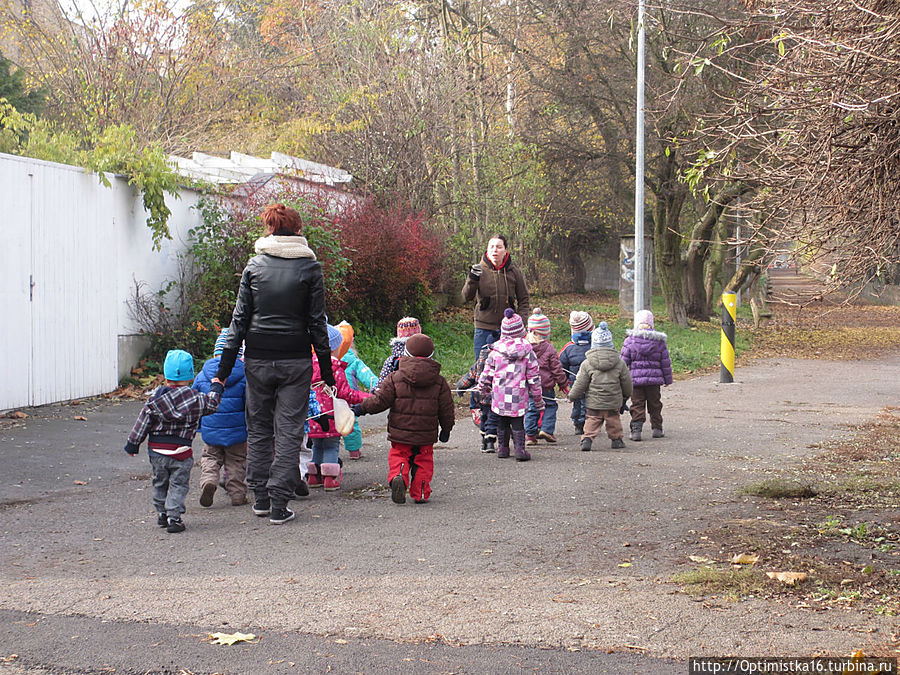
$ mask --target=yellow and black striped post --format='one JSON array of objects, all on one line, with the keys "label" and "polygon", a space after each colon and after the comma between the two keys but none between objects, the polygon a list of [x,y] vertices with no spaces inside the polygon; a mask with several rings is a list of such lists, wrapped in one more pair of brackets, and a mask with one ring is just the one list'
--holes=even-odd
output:
[{"label": "yellow and black striped post", "polygon": [[735,349],[735,327],[736,305],[736,293],[724,292],[722,298],[721,358],[720,383],[732,383],[734,379]]}]

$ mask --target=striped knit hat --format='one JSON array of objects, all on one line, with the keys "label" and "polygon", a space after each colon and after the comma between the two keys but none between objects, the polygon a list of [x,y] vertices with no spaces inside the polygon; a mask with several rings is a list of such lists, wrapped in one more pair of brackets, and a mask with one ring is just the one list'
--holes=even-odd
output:
[{"label": "striped knit hat", "polygon": [[612,334],[608,329],[608,325],[605,321],[601,321],[592,333],[591,342],[591,348],[594,349],[603,347],[615,349]]},{"label": "striped knit hat", "polygon": [[[221,330],[215,342],[213,354],[214,357],[221,356],[226,346],[226,344],[229,328],[228,327],[221,329]],[[238,358],[243,358],[244,345],[242,344],[238,351]]]},{"label": "striped knit hat", "polygon": [[589,313],[581,311],[573,311],[570,313],[569,322],[570,328],[572,333],[589,332],[593,331],[594,327],[593,321]]},{"label": "striped knit hat", "polygon": [[543,314],[540,307],[535,307],[531,315],[528,320],[528,330],[538,337],[547,338],[550,334],[550,321],[548,317]]},{"label": "striped knit hat", "polygon": [[504,318],[501,323],[501,337],[505,338],[524,337],[526,333],[522,318],[510,308],[507,308],[504,313]]},{"label": "striped knit hat", "polygon": [[419,320],[413,317],[405,317],[398,321],[397,326],[396,334],[398,338],[407,338],[411,336],[422,332]]}]

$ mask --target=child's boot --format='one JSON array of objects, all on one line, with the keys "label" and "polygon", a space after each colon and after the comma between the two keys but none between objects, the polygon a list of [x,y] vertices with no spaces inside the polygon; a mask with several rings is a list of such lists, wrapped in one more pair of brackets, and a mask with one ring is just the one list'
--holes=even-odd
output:
[{"label": "child's boot", "polygon": [[632,421],[630,424],[631,433],[630,434],[630,439],[633,441],[642,441],[641,434],[643,422],[638,422]]},{"label": "child's boot", "polygon": [[589,437],[585,437],[581,439],[580,447],[581,451],[591,451],[592,447],[592,439]]},{"label": "child's boot", "polygon": [[535,434],[534,436],[530,435],[524,435],[524,444],[527,445],[532,446],[537,444],[538,437]]},{"label": "child's boot", "polygon": [[660,428],[653,428],[652,431],[652,437],[655,438],[660,438],[664,437],[664,433],[662,429]]},{"label": "child's boot", "polygon": [[507,458],[510,456],[509,441],[509,429],[498,429],[497,436],[497,458]]},{"label": "child's boot", "polygon": [[495,444],[497,437],[495,434],[485,434],[486,445],[486,449],[482,452],[491,453],[495,452]]},{"label": "child's boot", "polygon": [[213,497],[217,489],[217,484],[214,482],[204,483],[201,489],[201,494],[199,500],[200,505],[207,508],[212,506],[213,502]]},{"label": "child's boot", "polygon": [[522,431],[511,431],[514,445],[515,456],[517,461],[527,461],[531,459],[530,454],[525,450],[526,440],[526,435],[523,429]]},{"label": "child's boot", "polygon": [[321,471],[319,466],[313,463],[308,464],[307,484],[309,488],[315,488],[322,487],[323,484]]},{"label": "child's boot", "polygon": [[481,431],[482,438],[481,447],[481,451],[482,453],[486,453],[488,452],[487,447],[487,438],[483,431],[482,433]]},{"label": "child's boot", "polygon": [[342,479],[342,473],[340,465],[336,463],[324,463],[320,465],[320,470],[323,477],[324,489],[327,491],[339,490]]},{"label": "child's boot", "polygon": [[361,450],[351,450],[353,451],[348,451],[349,458],[352,460],[357,460],[361,458]]},{"label": "child's boot", "polygon": [[626,447],[622,438],[619,439],[613,439],[611,443],[611,448],[614,449],[622,449]]}]

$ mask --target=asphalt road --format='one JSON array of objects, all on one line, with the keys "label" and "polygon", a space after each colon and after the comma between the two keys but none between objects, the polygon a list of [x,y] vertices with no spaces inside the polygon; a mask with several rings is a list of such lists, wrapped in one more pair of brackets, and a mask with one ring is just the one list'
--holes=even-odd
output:
[{"label": "asphalt road", "polygon": [[[677,382],[663,392],[666,438],[633,443],[615,453],[602,438],[591,453],[580,452],[564,403],[560,411],[559,444],[536,446],[532,462],[520,463],[479,453],[477,431],[468,419],[459,419],[449,444],[437,446],[434,493],[428,505],[393,505],[387,491],[384,416],[362,418],[367,431],[363,460],[347,462],[343,489],[293,502],[298,519],[279,527],[253,516],[248,507],[232,507],[221,490],[211,509],[200,508],[196,468],[182,535],[169,535],[155,526],[145,449],[134,459],[120,451],[140,404],[92,400],[27,410],[28,418],[0,421],[0,589],[0,672],[235,673],[361,672],[466,673],[684,673],[688,655],[773,655],[846,654],[895,632],[894,618],[858,614],[851,609],[815,612],[762,600],[697,602],[680,592],[670,577],[687,566],[700,533],[729,517],[737,487],[810,453],[810,444],[847,434],[847,427],[900,400],[900,354],[880,361],[841,362],[769,360],[738,370],[735,384],[719,385],[715,374]],[[258,644],[210,645],[209,632],[259,634]]]}]

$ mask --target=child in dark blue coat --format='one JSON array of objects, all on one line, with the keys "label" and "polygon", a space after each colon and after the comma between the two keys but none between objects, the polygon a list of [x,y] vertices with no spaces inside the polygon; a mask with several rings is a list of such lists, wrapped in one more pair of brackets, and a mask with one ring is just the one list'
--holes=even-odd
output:
[{"label": "child in dark blue coat", "polygon": [[[245,419],[245,393],[246,383],[243,360],[240,353],[231,373],[225,383],[225,389],[217,412],[202,419],[200,431],[204,445],[201,460],[201,486],[200,505],[210,507],[219,482],[219,471],[224,467],[225,475],[224,488],[229,495],[233,506],[239,506],[247,503],[247,485],[245,481],[247,466],[247,429]],[[221,331],[215,345],[213,357],[205,362],[201,371],[195,378],[193,389],[206,394],[218,368],[228,331],[227,327]]]},{"label": "child in dark blue coat", "polygon": [[[594,328],[593,320],[587,312],[579,311],[571,311],[569,321],[572,341],[566,344],[560,353],[559,360],[568,377],[570,388],[574,382],[580,367],[586,357],[586,353],[591,347],[591,339]],[[583,435],[586,417],[585,396],[574,399],[571,417],[577,435]]]}]

